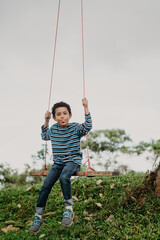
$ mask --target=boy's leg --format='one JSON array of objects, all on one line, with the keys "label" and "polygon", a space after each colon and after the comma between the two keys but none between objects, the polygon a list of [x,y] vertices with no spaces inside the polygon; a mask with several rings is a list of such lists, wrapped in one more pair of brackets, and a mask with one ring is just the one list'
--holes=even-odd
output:
[{"label": "boy's leg", "polygon": [[43,185],[39,194],[39,198],[38,198],[36,207],[35,208],[35,214],[33,223],[30,229],[30,232],[35,234],[39,232],[40,228],[43,223],[42,216],[44,212],[46,203],[48,198],[48,196],[53,186],[59,177],[61,173],[63,167],[61,166],[63,165],[54,164],[53,165],[44,181]]},{"label": "boy's leg", "polygon": [[61,224],[64,226],[70,226],[72,223],[74,215],[73,213],[72,204],[73,206],[72,192],[70,179],[76,172],[80,170],[80,166],[77,164],[73,162],[66,162],[64,166],[60,176],[60,181],[63,193],[64,199],[64,204],[66,208],[64,214],[63,213],[63,218]]},{"label": "boy's leg", "polygon": [[53,164],[53,165],[48,174],[46,177],[40,192],[39,194],[39,198],[38,198],[36,207],[45,209],[45,207],[48,197],[49,194],[56,181],[57,181],[60,175],[63,168],[63,166],[59,164]]}]

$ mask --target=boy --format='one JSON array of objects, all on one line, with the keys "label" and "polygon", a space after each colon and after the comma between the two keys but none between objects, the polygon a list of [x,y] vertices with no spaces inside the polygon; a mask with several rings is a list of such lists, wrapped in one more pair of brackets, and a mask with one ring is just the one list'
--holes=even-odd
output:
[{"label": "boy", "polygon": [[35,214],[33,223],[30,229],[30,232],[35,234],[35,233],[39,232],[41,226],[43,222],[42,218],[45,208],[49,193],[57,180],[58,180],[59,178],[64,198],[65,209],[62,220],[61,225],[67,227],[72,225],[74,215],[72,207],[73,203],[71,185],[70,179],[80,168],[82,158],[82,154],[80,151],[80,138],[90,131],[92,127],[92,122],[88,107],[88,102],[86,98],[81,100],[85,111],[85,121],[83,124],[73,123],[68,123],[72,115],[70,106],[66,103],[62,102],[57,103],[53,106],[52,111],[53,118],[57,123],[53,125],[49,130],[48,126],[51,114],[48,110],[45,116],[45,122],[42,128],[42,140],[51,140],[53,157],[54,163],[47,176],[40,191],[39,196],[35,210]]}]

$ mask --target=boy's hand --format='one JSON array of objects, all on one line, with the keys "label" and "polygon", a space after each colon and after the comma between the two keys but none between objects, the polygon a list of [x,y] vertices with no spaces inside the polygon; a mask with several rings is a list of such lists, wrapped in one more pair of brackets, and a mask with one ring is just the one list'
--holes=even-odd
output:
[{"label": "boy's hand", "polygon": [[89,113],[88,104],[88,100],[85,98],[83,98],[82,101],[83,106],[85,110],[85,113],[88,114]]},{"label": "boy's hand", "polygon": [[49,121],[51,118],[51,114],[48,110],[45,115],[45,124],[43,125],[48,126]]}]

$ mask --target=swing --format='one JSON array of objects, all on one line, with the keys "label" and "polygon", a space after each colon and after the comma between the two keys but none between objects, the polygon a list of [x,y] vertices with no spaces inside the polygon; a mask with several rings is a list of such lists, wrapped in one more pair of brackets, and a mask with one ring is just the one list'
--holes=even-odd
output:
[{"label": "swing", "polygon": [[[118,176],[119,174],[119,172],[103,171],[96,171],[92,168],[90,164],[89,153],[88,143],[87,134],[86,135],[87,154],[87,160],[84,164],[88,163],[88,166],[86,171],[81,171],[77,172],[74,176],[84,176],[88,177],[103,176]],[[59,0],[58,9],[57,19],[56,28],[55,38],[54,47],[53,60],[52,65],[51,78],[49,95],[48,110],[49,112],[50,106],[51,96],[53,77],[54,68],[55,58],[56,47],[58,28],[59,19],[60,5],[60,0]],[[84,65],[84,46],[83,21],[83,0],[81,0],[81,15],[82,33],[82,54],[83,72],[83,95],[85,99],[85,84]],[[48,174],[48,170],[46,166],[46,162],[47,146],[47,142],[46,140],[45,149],[45,162],[43,171],[41,172],[35,171],[37,172],[30,172],[30,176],[45,176]],[[89,171],[90,170],[92,171]]]},{"label": "swing", "polygon": [[[82,176],[91,177],[106,176],[118,176],[119,174],[119,173],[115,171],[116,172],[106,171],[88,171],[87,173],[83,171],[80,171],[78,172],[74,175],[72,176]],[[42,172],[30,172],[30,176],[41,176],[47,176],[48,172],[48,171],[45,170],[43,173],[43,175],[42,174]]]}]

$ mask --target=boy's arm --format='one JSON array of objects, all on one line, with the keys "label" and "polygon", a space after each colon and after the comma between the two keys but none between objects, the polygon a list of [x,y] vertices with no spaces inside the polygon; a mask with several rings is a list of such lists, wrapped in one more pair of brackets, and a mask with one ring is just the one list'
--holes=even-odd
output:
[{"label": "boy's arm", "polygon": [[85,98],[83,98],[82,101],[83,107],[84,105],[85,115],[85,121],[84,123],[79,125],[77,131],[78,135],[82,137],[83,136],[87,133],[92,129],[92,121],[91,116],[89,112],[88,104],[88,100]]},{"label": "boy's arm", "polygon": [[45,115],[45,122],[43,126],[41,127],[42,133],[41,131],[41,136],[43,140],[50,140],[50,134],[49,127],[49,123],[51,116],[51,114],[48,110]]}]

